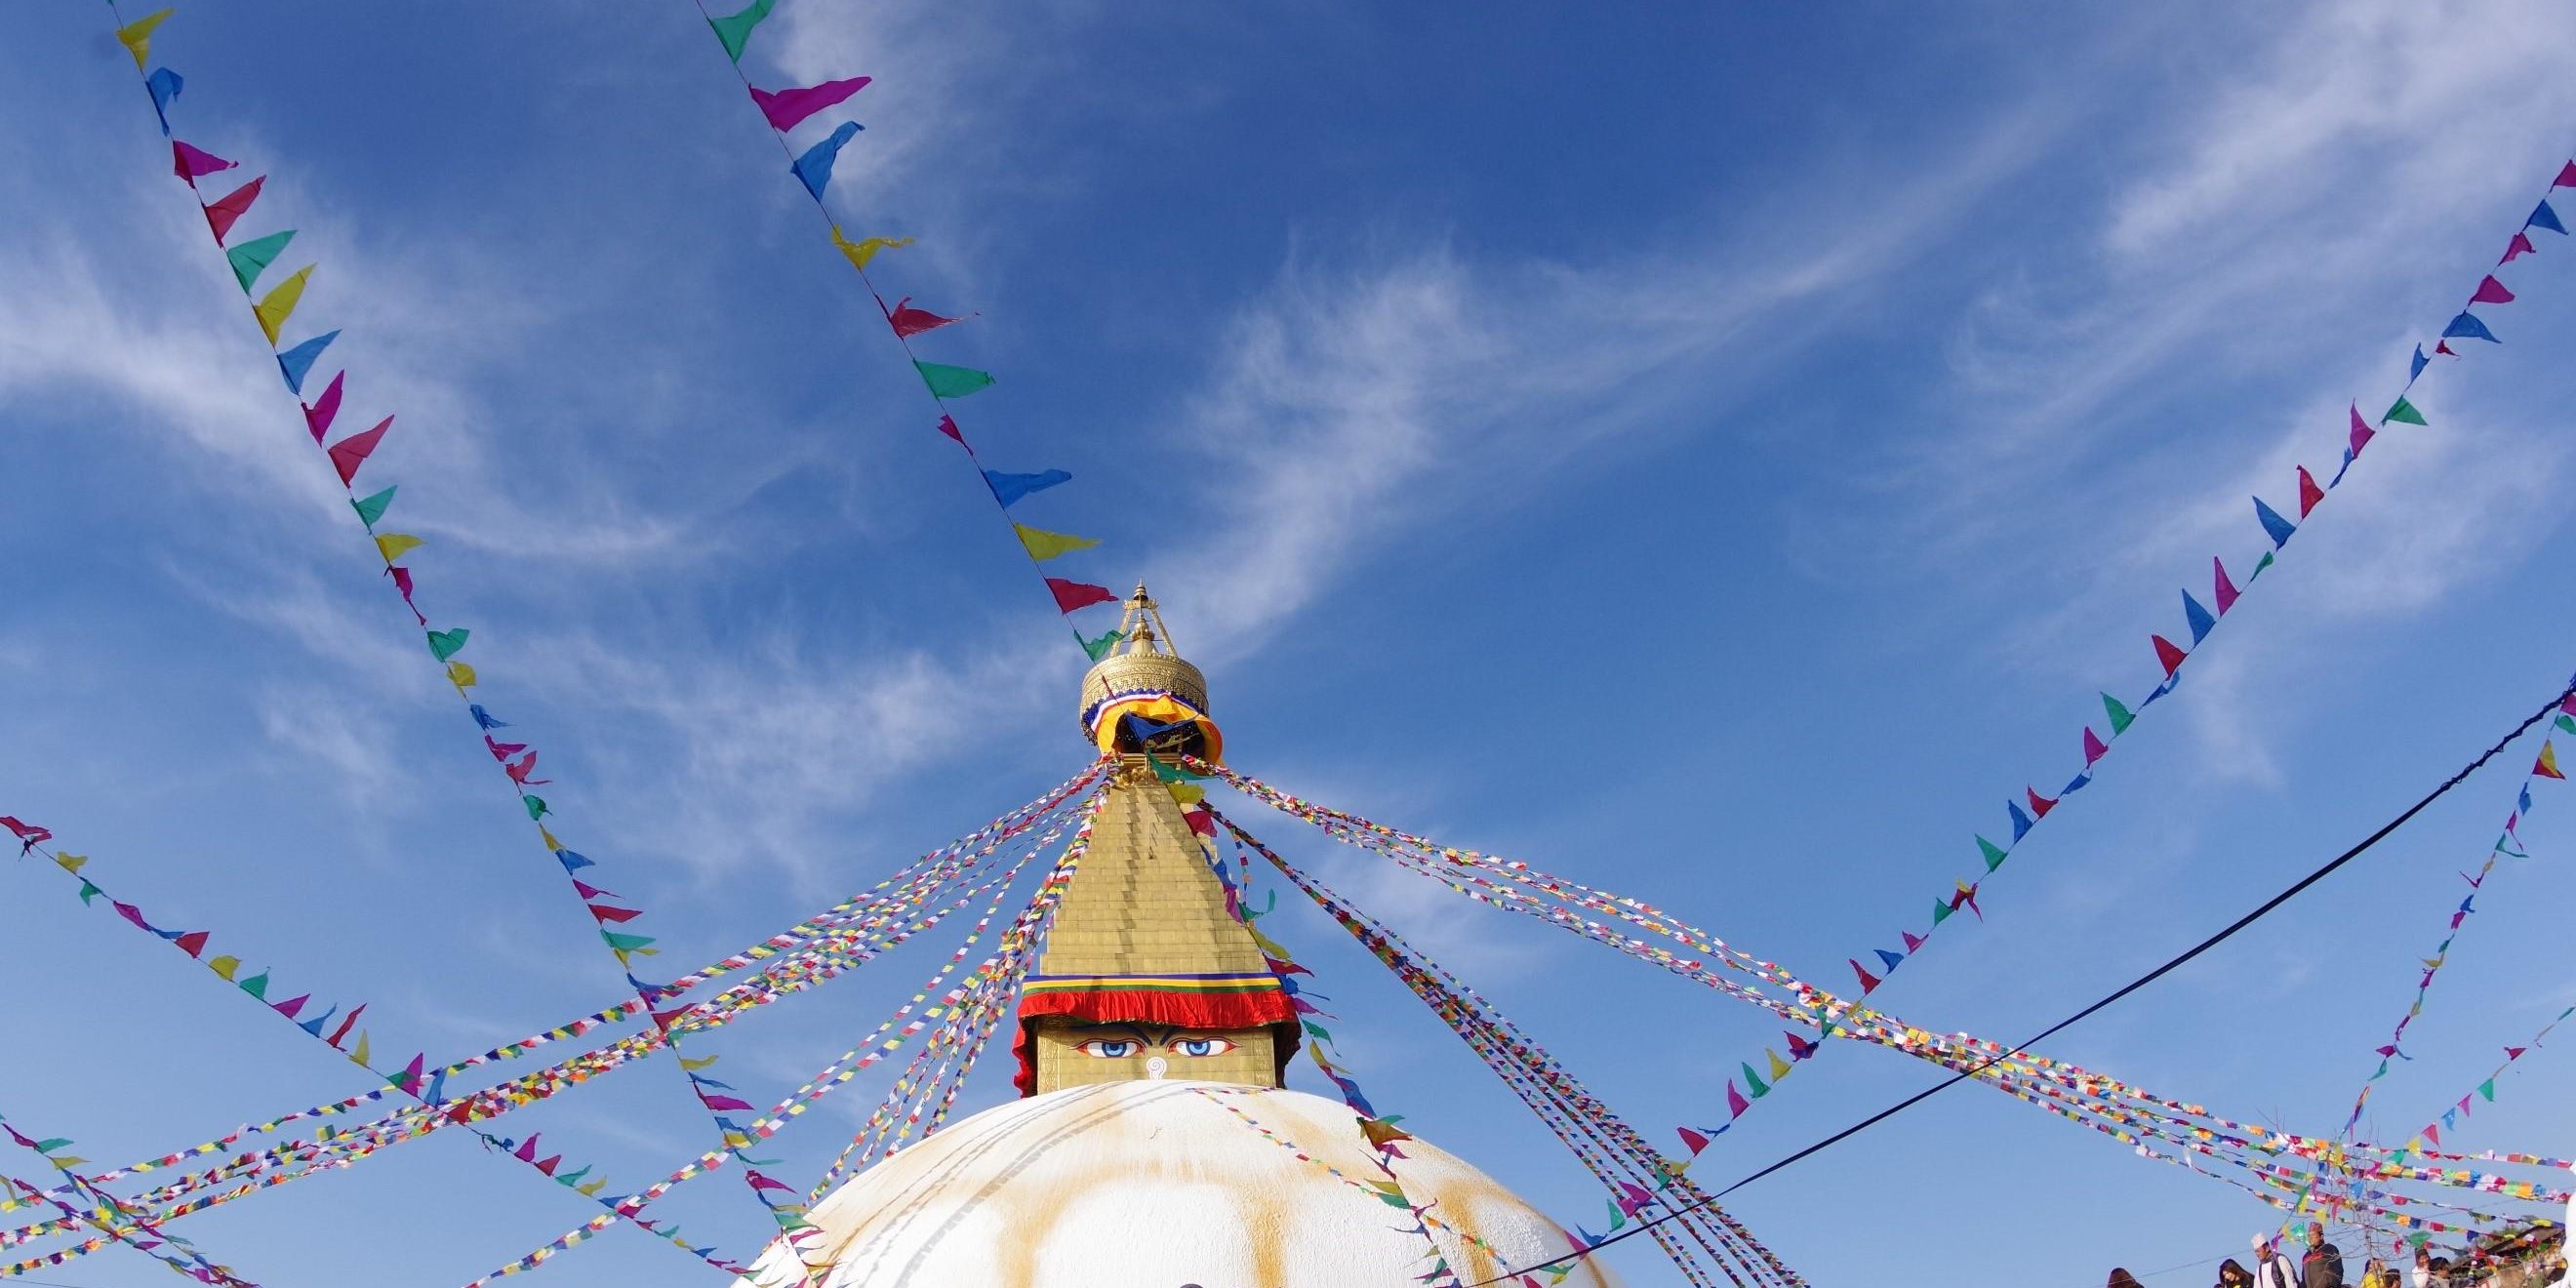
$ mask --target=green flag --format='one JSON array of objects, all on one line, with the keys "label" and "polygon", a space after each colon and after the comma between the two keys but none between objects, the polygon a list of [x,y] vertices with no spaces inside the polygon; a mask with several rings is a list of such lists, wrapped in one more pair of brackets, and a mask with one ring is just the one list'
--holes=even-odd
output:
[{"label": "green flag", "polygon": [[247,294],[263,272],[285,248],[295,234],[294,230],[287,230],[233,246],[226,251],[227,258],[243,291]]},{"label": "green flag", "polygon": [[354,500],[351,503],[364,524],[371,530],[386,512],[397,488],[391,486],[366,498]]},{"label": "green flag", "polygon": [[769,16],[776,0],[755,0],[748,7],[737,13],[722,18],[710,17],[708,21],[731,59],[738,64],[753,29]]},{"label": "green flag", "polygon": [[917,361],[913,363],[933,396],[942,399],[962,398],[995,384],[995,378],[987,372],[963,367]]},{"label": "green flag", "polygon": [[2401,396],[2382,418],[2382,425],[2392,422],[2406,423],[2421,426],[2428,426],[2428,422],[2409,400]]},{"label": "green flag", "polygon": [[2114,736],[2118,736],[2126,730],[2134,720],[2134,714],[2114,697],[2105,692],[2101,696]]},{"label": "green flag", "polygon": [[265,1000],[265,994],[269,981],[268,973],[264,971],[257,975],[239,982],[237,986],[242,991],[256,998]]},{"label": "green flag", "polygon": [[2556,718],[2555,725],[2562,731],[2576,734],[2576,718],[2572,718],[2566,714],[2561,714]]},{"label": "green flag", "polygon": [[1748,1095],[1757,1099],[1767,1095],[1770,1088],[1755,1072],[1747,1062],[1740,1066],[1742,1075],[1748,1083]]},{"label": "green flag", "polygon": [[2265,570],[2274,565],[2275,561],[2273,552],[2265,552],[2260,558],[2247,579],[2248,586]]},{"label": "green flag", "polygon": [[1938,925],[1953,913],[1953,909],[1946,903],[1936,900],[1935,906],[1932,917],[1932,924]]},{"label": "green flag", "polygon": [[542,798],[532,795],[523,795],[523,804],[532,820],[538,819],[548,812],[548,807]]},{"label": "green flag", "polygon": [[2490,1078],[2477,1087],[2478,1094],[2491,1103],[2495,1096],[2494,1079]]},{"label": "green flag", "polygon": [[1077,631],[1077,635],[1090,658],[1096,662],[1101,660],[1113,646],[1123,640],[1123,631],[1114,629],[1095,639],[1081,639]]},{"label": "green flag", "polygon": [[1989,872],[1996,870],[2006,859],[2008,853],[1980,835],[1976,839]]},{"label": "green flag", "polygon": [[447,661],[464,647],[471,632],[467,628],[458,627],[445,631],[430,631],[425,633],[430,650],[439,662]]}]

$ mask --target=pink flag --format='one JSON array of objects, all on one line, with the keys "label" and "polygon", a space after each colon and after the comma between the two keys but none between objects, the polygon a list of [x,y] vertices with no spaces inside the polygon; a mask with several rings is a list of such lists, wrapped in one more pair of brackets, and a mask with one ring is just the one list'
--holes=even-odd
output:
[{"label": "pink flag", "polygon": [[253,179],[227,195],[204,207],[204,213],[215,240],[220,244],[224,241],[235,222],[246,212],[258,195],[264,182],[264,175]]},{"label": "pink flag", "polygon": [[2088,725],[2083,733],[2083,748],[2087,769],[2107,753],[2108,748]]},{"label": "pink flag", "polygon": [[2223,560],[2213,557],[2214,579],[2214,594],[2217,605],[2217,612],[2221,615],[2227,613],[2241,593],[2233,583],[2223,565]]},{"label": "pink flag", "polygon": [[2492,274],[2484,278],[2471,299],[2471,303],[2500,304],[2513,302],[2516,297],[2499,281]]},{"label": "pink flag", "polygon": [[2517,232],[2512,238],[2504,255],[2498,262],[2499,266],[2509,263],[2524,254],[2536,253],[2536,249],[2526,232]]},{"label": "pink flag", "polygon": [[868,84],[871,78],[864,76],[827,82],[812,87],[792,88],[773,92],[752,88],[750,92],[774,130],[784,132],[817,112],[846,100]]},{"label": "pink flag", "polygon": [[907,338],[957,322],[962,319],[955,317],[946,317],[909,306],[910,297],[903,297],[887,314],[890,325],[898,337]]},{"label": "pink flag", "polygon": [[316,444],[322,443],[340,407],[344,390],[345,370],[335,374],[317,402],[304,408],[304,415]]},{"label": "pink flag", "polygon": [[523,1161],[532,1162],[536,1161],[535,1146],[541,1136],[541,1132],[532,1134],[515,1152],[515,1156]]},{"label": "pink flag", "polygon": [[1749,1101],[1736,1089],[1733,1080],[1729,1080],[1726,1089],[1730,1118],[1739,1116],[1749,1108]]},{"label": "pink flag", "polygon": [[2569,160],[2553,182],[2553,189],[2557,187],[2576,187],[2576,160]]},{"label": "pink flag", "polygon": [[498,762],[506,762],[512,757],[527,749],[528,744],[512,744],[500,743],[486,733],[485,738],[488,749]]},{"label": "pink flag", "polygon": [[2300,518],[2305,520],[2316,504],[2323,499],[2324,493],[2304,465],[2297,468]]},{"label": "pink flag", "polygon": [[197,179],[205,175],[236,167],[237,163],[213,155],[184,142],[173,141],[174,172],[193,187]]},{"label": "pink flag", "polygon": [[428,619],[420,613],[413,601],[414,591],[414,584],[410,569],[397,565],[388,567],[388,574],[394,581],[406,605],[410,607],[421,624],[425,627]]},{"label": "pink flag", "polygon": [[1117,596],[1104,587],[1048,576],[1046,582],[1061,612],[1068,614],[1089,605],[1117,602]]},{"label": "pink flag", "polygon": [[1900,931],[1901,936],[1906,945],[1909,955],[1919,950],[1926,941],[1924,937],[1917,936],[1909,932]]},{"label": "pink flag", "polygon": [[375,427],[344,439],[328,448],[328,453],[345,487],[350,484],[361,465],[376,448],[395,418],[389,416]]},{"label": "pink flag", "polygon": [[937,426],[939,432],[955,441],[962,447],[967,447],[971,454],[972,449],[966,444],[961,432],[951,416],[943,415]]},{"label": "pink flag", "polygon": [[2348,442],[2348,450],[2357,457],[2367,442],[2374,436],[2374,431],[2359,414],[2356,403],[2350,407],[2350,432]]},{"label": "pink flag", "polygon": [[711,1111],[754,1111],[756,1107],[747,1102],[731,1096],[701,1092],[702,1103]]}]

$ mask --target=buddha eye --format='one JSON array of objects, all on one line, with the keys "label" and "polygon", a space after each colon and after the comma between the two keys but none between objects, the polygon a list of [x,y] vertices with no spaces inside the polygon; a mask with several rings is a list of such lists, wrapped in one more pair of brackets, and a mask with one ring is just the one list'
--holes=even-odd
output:
[{"label": "buddha eye", "polygon": [[1099,1058],[1116,1059],[1126,1058],[1138,1054],[1142,1044],[1132,1039],[1092,1039],[1078,1044],[1077,1049],[1088,1055]]},{"label": "buddha eye", "polygon": [[1181,1038],[1171,1044],[1171,1049],[1182,1055],[1193,1058],[1220,1055],[1237,1049],[1238,1044],[1231,1040],[1220,1037]]}]

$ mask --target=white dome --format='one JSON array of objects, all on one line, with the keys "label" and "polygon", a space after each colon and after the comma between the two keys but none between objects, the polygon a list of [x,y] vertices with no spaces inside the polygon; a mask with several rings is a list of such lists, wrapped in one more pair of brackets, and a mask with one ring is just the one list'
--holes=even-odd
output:
[{"label": "white dome", "polygon": [[[1413,1288],[1429,1251],[1405,1213],[1331,1175],[1325,1164],[1358,1182],[1379,1176],[1352,1111],[1338,1103],[1302,1093],[1214,1083],[1145,1081],[1074,1088],[1005,1104],[961,1120],[840,1186],[810,1211],[825,1237],[806,1245],[834,1266],[825,1288]],[[1421,1141],[1404,1141],[1396,1172],[1414,1202],[1436,1201],[1440,1249],[1467,1284],[1568,1252],[1559,1226],[1474,1168]],[[803,1276],[794,1252],[777,1242],[741,1284],[789,1288]],[[1606,1288],[1616,1282],[1586,1260],[1565,1282],[1575,1288]],[[1503,1255],[1509,1268],[1455,1235],[1461,1225]],[[1295,1148],[1266,1138],[1228,1105]]]}]

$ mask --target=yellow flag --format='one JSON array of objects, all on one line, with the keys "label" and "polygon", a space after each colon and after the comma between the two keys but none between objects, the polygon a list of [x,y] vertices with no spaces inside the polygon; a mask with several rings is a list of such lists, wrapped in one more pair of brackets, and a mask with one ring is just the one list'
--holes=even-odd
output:
[{"label": "yellow flag", "polygon": [[398,559],[402,554],[425,544],[423,539],[413,535],[398,533],[383,533],[373,538],[388,565]]},{"label": "yellow flag", "polygon": [[1782,1057],[1766,1048],[1766,1054],[1769,1058],[1769,1071],[1771,1079],[1775,1082],[1792,1071],[1790,1065],[1784,1061]]},{"label": "yellow flag", "polygon": [[86,857],[65,852],[57,852],[55,859],[59,866],[70,872],[77,872],[87,861]]},{"label": "yellow flag", "polygon": [[855,243],[847,239],[835,224],[831,230],[834,243],[857,270],[864,272],[875,254],[884,249],[909,246],[916,240],[909,237],[894,239],[871,237]]},{"label": "yellow flag", "polygon": [[592,1180],[576,1188],[578,1192],[586,1196],[597,1196],[602,1191],[607,1179],[603,1176]]},{"label": "yellow flag", "polygon": [[352,1062],[363,1067],[371,1065],[369,1036],[365,1030],[361,1030],[354,1053],[350,1057]]},{"label": "yellow flag", "polygon": [[207,962],[209,969],[225,980],[232,982],[240,962],[236,956],[222,955]]},{"label": "yellow flag", "polygon": [[540,824],[540,830],[541,840],[545,848],[551,851],[562,850],[563,846],[544,825]]},{"label": "yellow flag", "polygon": [[2564,778],[2554,753],[2554,742],[2546,739],[2535,768],[2535,772],[2554,778]]},{"label": "yellow flag", "polygon": [[1185,806],[1197,804],[1205,799],[1205,788],[1193,783],[1176,782],[1167,784],[1168,790],[1177,803]]},{"label": "yellow flag", "polygon": [[476,686],[478,682],[475,672],[471,666],[461,661],[452,661],[447,664],[447,677],[454,686],[460,690]]},{"label": "yellow flag", "polygon": [[256,304],[254,311],[266,337],[273,346],[277,343],[282,326],[295,309],[314,266],[308,265],[297,271]]},{"label": "yellow flag", "polygon": [[139,72],[144,70],[148,60],[151,35],[174,11],[165,7],[117,30],[116,37],[129,51]]},{"label": "yellow flag", "polygon": [[1056,533],[1032,528],[1015,522],[1012,527],[1033,559],[1043,562],[1073,551],[1098,546],[1096,540],[1068,534]]},{"label": "yellow flag", "polygon": [[682,1058],[678,1061],[683,1069],[692,1072],[702,1070],[715,1064],[720,1056],[710,1056],[696,1058]]}]

